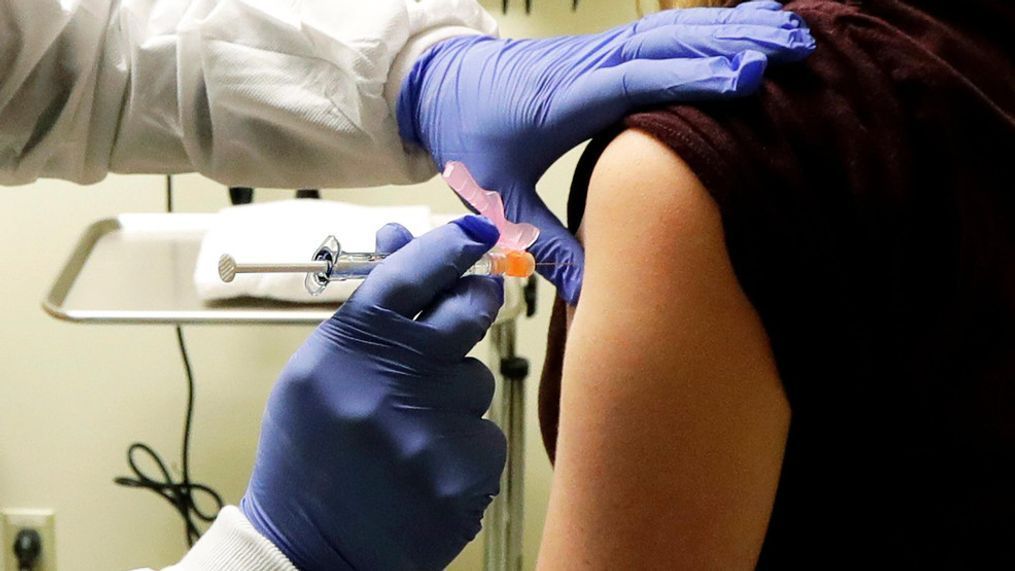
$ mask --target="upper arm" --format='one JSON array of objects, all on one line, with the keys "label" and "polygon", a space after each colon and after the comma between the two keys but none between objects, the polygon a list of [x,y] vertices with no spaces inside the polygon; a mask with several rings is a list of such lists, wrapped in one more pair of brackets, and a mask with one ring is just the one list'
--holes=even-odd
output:
[{"label": "upper arm", "polygon": [[763,541],[777,485],[790,414],[763,326],[735,278],[726,250],[718,208],[686,164],[652,137],[630,130],[613,141],[598,162],[591,181],[583,225],[586,262],[582,296],[570,328],[564,361],[555,475],[540,557],[540,568],[752,568]]}]

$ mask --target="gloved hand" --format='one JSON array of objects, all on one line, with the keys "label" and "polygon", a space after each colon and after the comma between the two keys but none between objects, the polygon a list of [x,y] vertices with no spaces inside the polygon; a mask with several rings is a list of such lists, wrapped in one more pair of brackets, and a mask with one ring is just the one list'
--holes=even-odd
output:
[{"label": "gloved hand", "polygon": [[255,468],[240,507],[253,526],[271,541],[301,570],[434,569],[444,568],[479,531],[482,514],[499,487],[499,477],[505,462],[507,444],[499,428],[481,417],[490,404],[494,389],[494,377],[482,362],[465,356],[491,325],[503,300],[503,280],[481,276],[459,277],[497,241],[498,231],[488,220],[470,215],[415,239],[402,226],[387,225],[378,232],[378,250],[397,251],[385,260],[328,322],[323,322],[286,365],[269,399],[263,421]]},{"label": "gloved hand", "polygon": [[540,238],[530,249],[538,262],[559,262],[561,266],[539,266],[540,272],[558,287],[560,295],[572,304],[579,296],[583,263],[582,249],[535,193],[535,182],[559,156],[618,120],[635,107],[661,103],[746,95],[758,89],[767,61],[798,61],[814,50],[814,42],[805,24],[794,14],[782,11],[778,1],[747,2],[734,9],[691,9],[660,12],[600,34],[531,40],[503,40],[482,36],[455,37],[437,44],[420,57],[401,87],[396,113],[402,138],[427,148],[439,169],[452,159],[463,162],[482,187],[502,193],[508,219],[531,223],[542,229]]}]

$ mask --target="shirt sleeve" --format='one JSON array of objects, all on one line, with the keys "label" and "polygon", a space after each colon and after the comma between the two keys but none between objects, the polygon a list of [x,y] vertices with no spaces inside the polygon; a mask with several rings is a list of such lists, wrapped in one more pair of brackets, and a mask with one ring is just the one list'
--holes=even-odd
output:
[{"label": "shirt sleeve", "polygon": [[496,34],[496,21],[473,0],[289,0],[37,0],[0,3],[0,184],[26,184],[40,177],[60,178],[86,184],[99,181],[109,173],[172,173],[197,172],[228,185],[293,188],[358,186],[417,182],[435,174],[430,156],[419,148],[405,148],[399,136],[393,108],[401,82],[418,56],[434,43],[459,34]]},{"label": "shirt sleeve", "polygon": [[[164,571],[297,571],[296,567],[285,557],[277,547],[255,530],[239,509],[233,506],[227,506],[221,511],[213,524],[184,557],[179,563],[161,570]],[[139,569],[138,571],[153,571],[150,569]]]}]

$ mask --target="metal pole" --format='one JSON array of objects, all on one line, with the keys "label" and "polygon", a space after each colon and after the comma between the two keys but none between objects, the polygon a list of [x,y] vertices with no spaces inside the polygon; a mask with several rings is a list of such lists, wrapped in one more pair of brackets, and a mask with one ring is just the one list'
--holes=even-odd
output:
[{"label": "metal pole", "polygon": [[515,355],[516,322],[512,320],[493,326],[490,331],[494,362],[499,364],[495,374],[499,380],[496,395],[490,411],[490,419],[499,425],[506,435],[508,446],[506,466],[501,477],[500,494],[491,502],[486,514],[486,529],[484,567],[486,571],[520,571],[522,567],[522,528],[524,515],[523,492],[524,460],[524,381],[528,371],[528,363]]}]

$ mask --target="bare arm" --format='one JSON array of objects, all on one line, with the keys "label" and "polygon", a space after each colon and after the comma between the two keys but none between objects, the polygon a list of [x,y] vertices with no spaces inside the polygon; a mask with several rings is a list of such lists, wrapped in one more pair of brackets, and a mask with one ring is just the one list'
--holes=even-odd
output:
[{"label": "bare arm", "polygon": [[667,148],[641,132],[630,131],[617,138],[603,154],[592,177],[583,228],[587,256],[582,297],[572,322],[565,356],[555,477],[539,561],[540,570],[649,568],[669,569],[752,568],[765,535],[778,480],[790,415],[764,329],[736,279],[727,255],[718,208],[689,168]]}]

